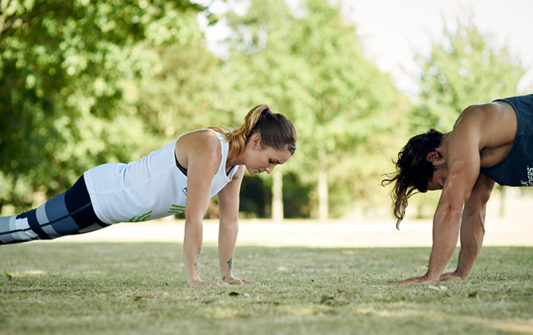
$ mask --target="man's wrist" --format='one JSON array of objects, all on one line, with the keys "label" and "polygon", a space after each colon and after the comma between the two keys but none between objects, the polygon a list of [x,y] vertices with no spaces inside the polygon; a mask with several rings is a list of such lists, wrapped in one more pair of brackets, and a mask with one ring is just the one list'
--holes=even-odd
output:
[{"label": "man's wrist", "polygon": [[442,274],[438,274],[435,272],[428,272],[422,277],[427,281],[435,282],[439,281]]},{"label": "man's wrist", "polygon": [[469,272],[468,270],[460,268],[457,268],[455,272],[456,275],[462,279],[464,279],[468,276]]}]

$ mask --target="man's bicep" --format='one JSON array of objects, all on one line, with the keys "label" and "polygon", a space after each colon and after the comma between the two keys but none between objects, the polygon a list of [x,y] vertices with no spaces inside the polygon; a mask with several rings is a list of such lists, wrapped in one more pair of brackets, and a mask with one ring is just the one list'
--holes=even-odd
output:
[{"label": "man's bicep", "polygon": [[476,165],[475,162],[461,162],[461,164],[449,169],[449,173],[444,186],[441,196],[441,200],[445,202],[445,204],[457,210],[461,210],[463,206],[471,196],[474,186],[479,175],[479,165]]},{"label": "man's bicep", "polygon": [[480,157],[479,153],[480,137],[480,127],[476,124],[470,124],[466,122],[460,122],[450,135],[448,146],[448,168],[449,172],[443,192],[449,189],[454,197],[459,197],[463,205],[469,197],[479,176],[480,166]]}]

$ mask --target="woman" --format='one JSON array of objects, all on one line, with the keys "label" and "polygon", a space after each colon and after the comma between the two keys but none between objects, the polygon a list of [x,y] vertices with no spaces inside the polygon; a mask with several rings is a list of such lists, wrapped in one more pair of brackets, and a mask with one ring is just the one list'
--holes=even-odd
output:
[{"label": "woman", "polygon": [[[24,242],[36,239],[51,239],[66,235],[84,233],[105,227],[111,224],[128,221],[144,221],[185,212],[184,262],[188,285],[192,286],[209,285],[219,286],[234,283],[247,283],[232,276],[233,255],[238,229],[239,193],[245,167],[251,175],[262,172],[270,173],[276,165],[285,163],[294,153],[297,134],[293,124],[282,114],[272,113],[267,105],[258,105],[249,111],[242,126],[228,133],[216,127],[186,133],[168,145],[151,153],[137,161],[126,164],[103,164],[87,171],[70,189],[48,201],[36,209],[12,217],[0,217],[0,244]],[[222,282],[202,281],[199,275],[199,258],[202,242],[203,218],[207,210],[210,198],[218,193],[220,222],[219,237],[219,257]]]}]

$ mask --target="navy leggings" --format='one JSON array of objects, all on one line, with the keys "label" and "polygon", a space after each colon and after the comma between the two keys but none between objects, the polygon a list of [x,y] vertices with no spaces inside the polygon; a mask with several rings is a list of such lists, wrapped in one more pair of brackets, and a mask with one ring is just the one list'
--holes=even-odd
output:
[{"label": "navy leggings", "polygon": [[0,244],[16,243],[29,241],[36,239],[53,239],[61,236],[84,233],[110,226],[98,219],[94,211],[86,186],[83,175],[77,181],[71,188],[46,202],[39,207],[15,216],[0,217]]}]

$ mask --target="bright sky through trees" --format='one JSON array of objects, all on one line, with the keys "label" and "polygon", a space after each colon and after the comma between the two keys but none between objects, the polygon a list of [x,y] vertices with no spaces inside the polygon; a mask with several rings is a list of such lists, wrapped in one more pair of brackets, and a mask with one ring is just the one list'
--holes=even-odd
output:
[{"label": "bright sky through trees", "polygon": [[[463,22],[472,21],[496,48],[508,47],[512,55],[521,61],[524,67],[529,70],[519,84],[519,91],[524,93],[533,91],[533,45],[531,35],[533,24],[531,17],[533,10],[533,1],[529,0],[404,0],[400,1],[392,0],[336,0],[336,2],[342,2],[347,16],[353,19],[356,24],[368,57],[374,61],[382,70],[392,74],[397,86],[400,90],[409,94],[414,94],[418,91],[416,79],[419,69],[414,60],[415,52],[426,56],[429,51],[431,43],[442,39],[444,26],[452,30],[457,20]],[[227,34],[227,29],[220,24],[207,30],[210,48],[220,52],[215,43]],[[215,1],[211,9],[216,13],[222,13],[229,7],[243,11],[246,1],[230,1],[223,3]],[[300,0],[289,0],[291,7],[295,8]]]}]

